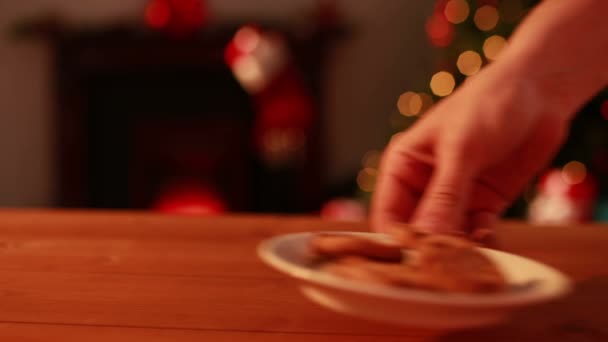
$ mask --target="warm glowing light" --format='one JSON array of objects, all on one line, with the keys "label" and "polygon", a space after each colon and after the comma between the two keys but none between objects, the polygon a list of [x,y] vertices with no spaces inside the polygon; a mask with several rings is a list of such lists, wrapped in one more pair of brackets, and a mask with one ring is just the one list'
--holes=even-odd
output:
[{"label": "warm glowing light", "polygon": [[564,166],[561,171],[561,175],[563,180],[567,183],[572,185],[577,184],[583,182],[585,178],[587,173],[585,165],[580,162],[576,161],[571,161]]},{"label": "warm glowing light", "polygon": [[257,92],[265,86],[266,82],[266,78],[262,67],[256,58],[252,56],[244,56],[235,60],[233,67],[233,73],[240,83],[250,92]]},{"label": "warm glowing light", "polygon": [[481,30],[484,31],[489,31],[495,28],[497,24],[499,19],[499,15],[497,9],[493,6],[485,5],[476,10],[474,18],[475,25]]},{"label": "warm glowing light", "polygon": [[502,37],[497,35],[493,35],[485,40],[483,47],[483,51],[485,56],[490,60],[496,60],[501,51],[503,50],[507,43],[507,41]]},{"label": "warm glowing light", "polygon": [[360,189],[366,192],[372,192],[374,188],[377,174],[377,170],[373,168],[365,168],[360,171],[357,177],[357,183]]},{"label": "warm glowing light", "polygon": [[198,184],[193,184],[186,183],[182,184],[172,184],[164,189],[154,204],[155,210],[166,213],[185,215],[212,215],[219,214],[226,211],[227,207],[221,197],[214,191]]},{"label": "warm glowing light", "polygon": [[412,96],[417,95],[413,92],[409,91],[404,93],[399,97],[397,104],[398,109],[401,114],[405,116],[410,116],[412,115],[410,111],[410,100]]},{"label": "warm glowing light", "polygon": [[411,115],[415,115],[419,114],[423,106],[423,102],[421,97],[419,94],[415,94],[410,98],[409,103],[409,111]]},{"label": "warm glowing light", "polygon": [[363,167],[376,168],[379,166],[381,157],[381,153],[379,151],[374,150],[370,151],[369,151],[363,156],[362,161],[362,165]]},{"label": "warm glowing light", "polygon": [[254,51],[259,44],[260,40],[260,36],[258,32],[254,28],[246,26],[238,30],[234,37],[234,41],[235,47],[244,53],[250,53]]},{"label": "warm glowing light", "polygon": [[477,52],[469,50],[462,53],[458,58],[457,62],[457,66],[459,70],[463,75],[470,76],[476,74],[480,69],[482,65],[482,61],[481,57]]},{"label": "warm glowing light", "polygon": [[418,94],[414,92],[408,91],[400,96],[397,105],[400,113],[405,116],[414,116],[420,114],[424,104],[422,97]]},{"label": "warm glowing light", "polygon": [[451,73],[445,71],[441,71],[435,74],[434,74],[432,78],[430,83],[430,87],[433,93],[438,96],[445,96],[449,95],[453,92],[455,85],[455,80]]},{"label": "warm glowing light", "polygon": [[467,18],[470,11],[469,6],[466,0],[449,0],[446,4],[444,11],[444,15],[448,21],[454,24],[458,24],[464,22]]}]

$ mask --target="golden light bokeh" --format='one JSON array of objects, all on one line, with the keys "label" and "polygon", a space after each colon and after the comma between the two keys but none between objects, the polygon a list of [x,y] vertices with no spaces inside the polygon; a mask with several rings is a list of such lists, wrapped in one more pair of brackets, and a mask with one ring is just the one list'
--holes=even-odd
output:
[{"label": "golden light bokeh", "polygon": [[422,99],[419,94],[415,94],[409,98],[409,110],[411,115],[415,115],[419,114],[423,106],[423,104]]},{"label": "golden light bokeh", "polygon": [[402,115],[409,116],[409,101],[411,97],[416,94],[413,92],[409,91],[407,92],[406,92],[401,95],[400,96],[398,100],[397,105],[399,111]]},{"label": "golden light bokeh", "polygon": [[476,51],[469,50],[460,54],[457,61],[457,66],[459,70],[463,75],[470,76],[476,74],[480,70],[482,65],[482,61],[481,57]]},{"label": "golden light bokeh", "polygon": [[475,14],[474,19],[475,24],[480,30],[485,31],[489,31],[495,28],[498,22],[499,18],[498,10],[493,6],[485,5],[479,8],[478,8]]},{"label": "golden light bokeh", "polygon": [[469,16],[470,10],[467,0],[451,0],[446,3],[444,10],[444,15],[448,21],[454,24],[458,24],[464,22],[467,18]]},{"label": "golden light bokeh", "polygon": [[433,75],[430,83],[430,87],[432,91],[435,95],[443,97],[450,95],[453,91],[455,87],[455,80],[452,74],[446,71],[440,71]]},{"label": "golden light bokeh", "polygon": [[490,60],[496,60],[498,56],[503,49],[507,44],[506,39],[502,37],[497,35],[493,35],[485,40],[483,47],[483,51],[485,56]]},{"label": "golden light bokeh", "polygon": [[586,177],[587,171],[585,166],[583,163],[576,161],[571,161],[564,166],[561,171],[561,176],[565,182],[571,185],[578,184],[584,181]]},{"label": "golden light bokeh", "polygon": [[360,171],[357,177],[357,183],[360,189],[366,192],[372,192],[374,189],[376,181],[377,172],[378,171],[374,168],[367,167]]},{"label": "golden light bokeh", "polygon": [[397,105],[400,113],[405,116],[413,116],[419,114],[422,108],[423,104],[422,100],[419,94],[409,91],[402,94],[399,98]]},{"label": "golden light bokeh", "polygon": [[262,89],[267,82],[267,77],[259,60],[253,56],[246,55],[238,58],[232,66],[233,72],[237,79],[248,92],[256,92]]}]

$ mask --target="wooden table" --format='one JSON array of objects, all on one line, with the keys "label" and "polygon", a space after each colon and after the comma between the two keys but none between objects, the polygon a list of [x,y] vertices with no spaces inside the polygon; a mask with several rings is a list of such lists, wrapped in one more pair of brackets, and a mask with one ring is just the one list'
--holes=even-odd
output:
[{"label": "wooden table", "polygon": [[316,306],[300,295],[290,280],[264,266],[255,255],[256,245],[263,239],[276,234],[303,231],[334,230],[364,230],[366,225],[325,222],[313,218],[263,217],[241,216],[221,218],[180,217],[133,213],[0,210],[0,341],[61,341],[65,342],[100,341],[290,341],[413,341],[426,340],[457,341],[484,340],[488,341],[561,340],[608,341],[608,227],[540,228],[513,223],[503,224],[497,231],[505,249],[537,259],[562,269],[580,282],[577,291],[564,301],[521,313],[507,324],[489,329],[454,333],[388,326],[339,315]]}]

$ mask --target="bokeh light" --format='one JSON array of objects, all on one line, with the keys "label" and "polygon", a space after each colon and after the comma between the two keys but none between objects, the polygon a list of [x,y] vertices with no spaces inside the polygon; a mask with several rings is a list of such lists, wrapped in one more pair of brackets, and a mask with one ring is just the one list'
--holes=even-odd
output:
[{"label": "bokeh light", "polygon": [[404,93],[399,97],[397,104],[398,109],[401,114],[407,116],[411,115],[409,112],[409,101],[411,97],[416,93],[409,91]]},{"label": "bokeh light", "polygon": [[423,106],[422,98],[419,94],[415,94],[409,98],[409,111],[411,115],[415,115],[419,114]]},{"label": "bokeh light", "polygon": [[261,64],[258,59],[250,55],[245,55],[235,60],[233,67],[233,73],[240,83],[250,92],[256,92],[262,89],[268,81]]},{"label": "bokeh light", "polygon": [[444,71],[440,71],[433,75],[430,84],[431,89],[434,94],[441,97],[450,95],[453,91],[455,86],[455,80],[451,73]]},{"label": "bokeh light", "polygon": [[495,28],[497,24],[499,19],[499,15],[497,9],[493,6],[485,5],[479,8],[478,8],[475,14],[474,19],[475,24],[480,30],[485,31],[489,31]]},{"label": "bokeh light", "polygon": [[360,171],[357,177],[357,183],[360,189],[366,192],[372,192],[375,186],[377,174],[377,169],[367,167]]},{"label": "bokeh light", "polygon": [[457,66],[459,70],[463,75],[470,76],[476,74],[480,70],[482,65],[482,61],[481,57],[476,51],[469,50],[460,54],[457,61]]},{"label": "bokeh light", "polygon": [[443,15],[439,14],[434,14],[427,20],[425,28],[430,41],[434,45],[438,47],[445,47],[449,46],[452,42],[454,38],[454,27]]},{"label": "bokeh light", "polygon": [[568,184],[572,185],[582,183],[585,179],[587,172],[585,165],[583,163],[576,161],[571,161],[564,166],[561,171],[561,175],[563,180]]},{"label": "bokeh light", "polygon": [[490,60],[496,60],[498,56],[503,49],[507,43],[506,39],[498,35],[493,35],[485,40],[483,47],[483,51],[485,56]]},{"label": "bokeh light", "polygon": [[244,26],[238,30],[234,37],[234,41],[235,47],[243,53],[249,54],[253,52],[259,44],[260,40],[260,36],[259,32],[252,27],[248,26]]},{"label": "bokeh light", "polygon": [[444,10],[444,14],[447,20],[453,24],[457,24],[461,23],[465,21],[469,15],[470,9],[467,0],[451,0],[446,3]]},{"label": "bokeh light", "polygon": [[[414,105],[412,105],[412,99],[420,96],[413,92],[409,91],[404,93],[399,97],[397,105],[400,113],[405,116],[412,116],[418,114],[411,109],[416,109],[417,105],[416,102],[419,102],[416,100],[414,100]],[[418,112],[420,109],[418,107]]]}]

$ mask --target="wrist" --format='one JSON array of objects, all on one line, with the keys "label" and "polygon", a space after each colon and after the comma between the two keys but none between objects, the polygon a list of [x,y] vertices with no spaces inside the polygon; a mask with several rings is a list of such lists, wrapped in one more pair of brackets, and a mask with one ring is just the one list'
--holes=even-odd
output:
[{"label": "wrist", "polygon": [[556,120],[566,123],[570,121],[576,113],[577,102],[568,91],[567,87],[568,83],[563,73],[545,74],[529,68],[521,63],[511,62],[507,59],[501,60],[499,60],[486,67],[485,81],[487,89],[501,98],[500,102],[509,104],[506,108],[513,112],[519,112],[534,118],[539,118],[543,116],[554,116]]}]

